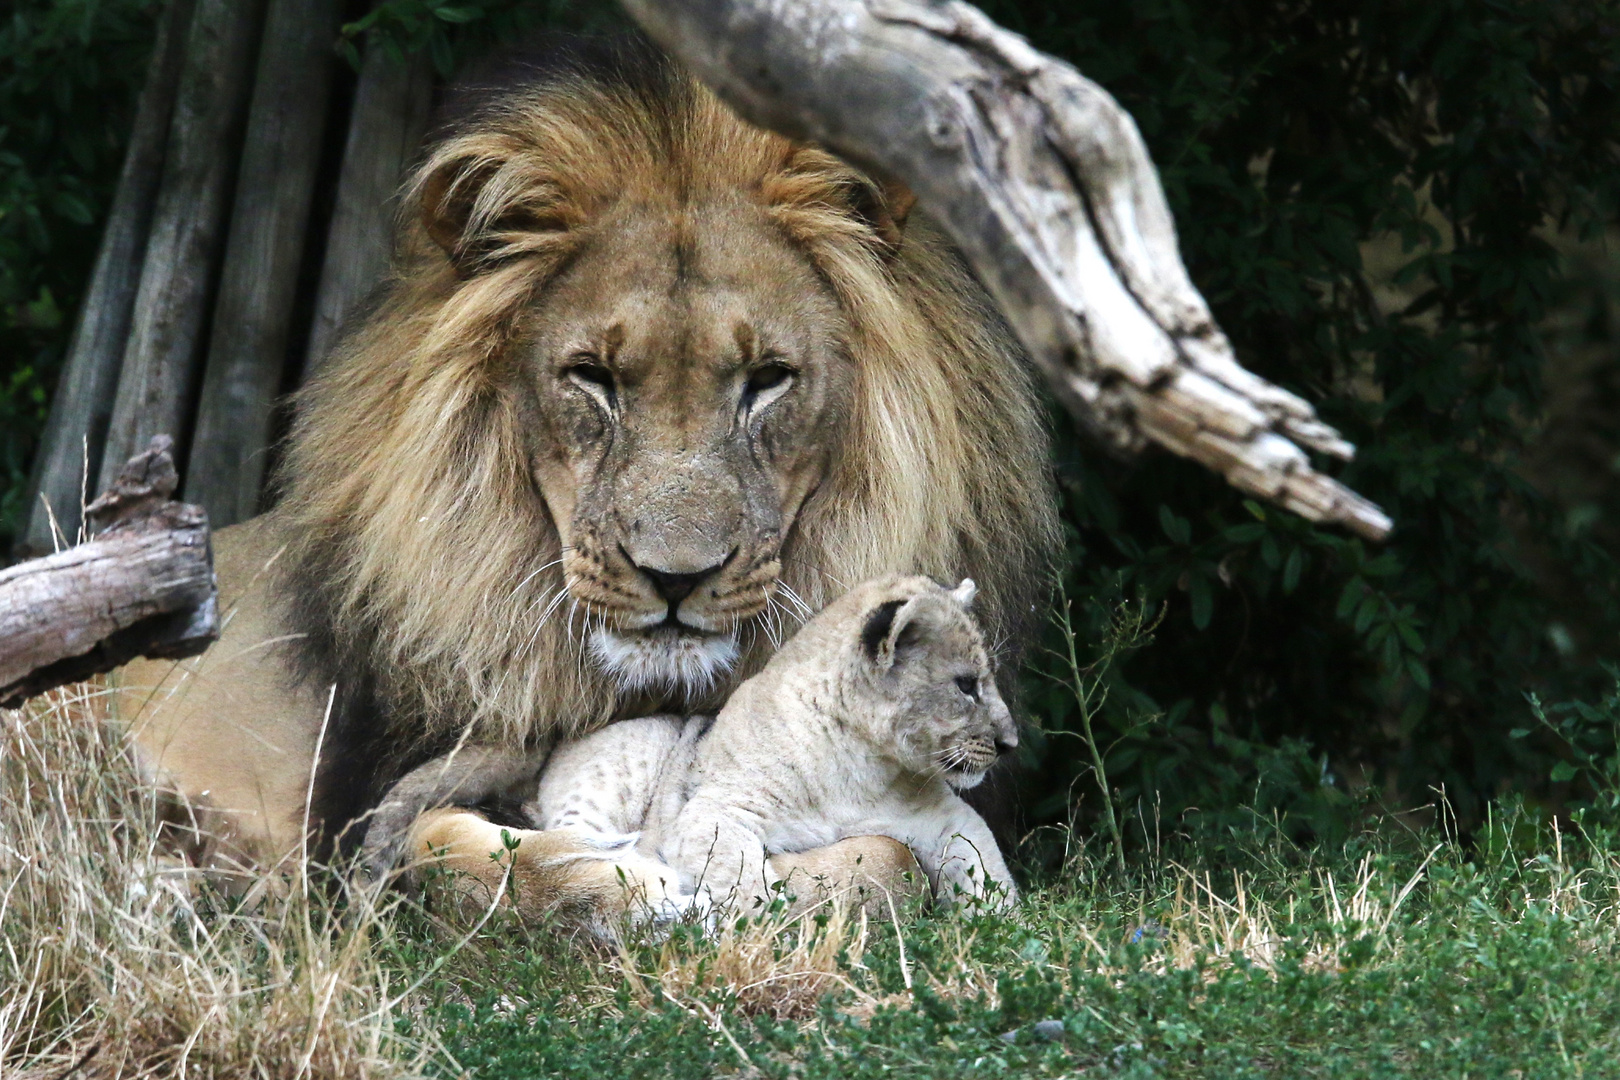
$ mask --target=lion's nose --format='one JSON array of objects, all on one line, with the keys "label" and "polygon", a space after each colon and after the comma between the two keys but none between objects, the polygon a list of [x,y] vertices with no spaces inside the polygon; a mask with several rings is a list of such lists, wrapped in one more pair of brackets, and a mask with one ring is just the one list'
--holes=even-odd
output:
[{"label": "lion's nose", "polygon": [[725,563],[722,561],[700,571],[683,573],[671,572],[638,565],[638,570],[650,579],[656,592],[673,609],[677,608],[702,582],[716,574]]}]

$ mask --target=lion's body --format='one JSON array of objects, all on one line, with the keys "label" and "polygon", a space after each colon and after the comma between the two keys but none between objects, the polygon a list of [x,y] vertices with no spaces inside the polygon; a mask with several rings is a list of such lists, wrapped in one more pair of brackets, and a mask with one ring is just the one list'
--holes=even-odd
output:
[{"label": "lion's body", "polygon": [[[986,823],[956,792],[977,783],[999,752],[1017,744],[1011,716],[999,696],[982,638],[964,606],[971,594],[949,593],[928,579],[891,576],[859,586],[820,612],[757,674],[740,686],[712,723],[706,718],[653,717],[623,721],[558,747],[541,773],[530,816],[541,829],[578,829],[608,836],[638,832],[640,852],[668,864],[678,875],[681,890],[747,906],[768,897],[775,877],[768,856],[805,852],[857,836],[884,835],[908,845],[938,892],[982,896],[993,881],[1005,903],[1017,895],[1002,855]],[[884,651],[885,639],[903,642]]]},{"label": "lion's body", "polygon": [[220,639],[204,655],[180,662],[141,660],[127,666],[117,675],[119,714],[129,720],[145,766],[199,809],[206,809],[215,834],[210,861],[219,866],[273,865],[300,846],[304,833],[304,813],[325,701],[316,687],[294,682],[289,670],[290,647],[270,599],[271,570],[281,548],[273,517],[267,516],[215,533],[213,543],[223,625]]},{"label": "lion's body", "polygon": [[[980,289],[925,220],[902,227],[906,200],[821,151],[751,128],[643,47],[525,70],[513,84],[474,90],[408,188],[392,275],[299,399],[275,512],[216,538],[221,591],[233,608],[224,640],[175,679],[168,665],[134,664],[121,680],[150,758],[187,795],[227,814],[234,848],[261,865],[303,841],[306,821],[330,840],[369,811],[397,778],[458,744],[536,750],[625,716],[714,710],[799,620],[850,583],[893,571],[979,579],[987,635],[1016,649],[1032,617],[1056,527],[1038,406],[1024,361]],[[471,814],[439,815],[416,831],[416,842],[487,843],[499,830]],[[526,841],[519,871],[570,889],[540,854],[553,839]]]}]

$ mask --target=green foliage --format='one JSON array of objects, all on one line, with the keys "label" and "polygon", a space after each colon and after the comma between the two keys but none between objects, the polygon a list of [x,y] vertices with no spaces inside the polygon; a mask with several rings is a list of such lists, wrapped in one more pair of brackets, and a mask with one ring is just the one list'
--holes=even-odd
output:
[{"label": "green foliage", "polygon": [[121,159],[149,47],[157,0],[13,0],[0,22],[0,359],[0,552],[7,550],[20,513],[27,475],[79,297],[86,282]]},{"label": "green foliage", "polygon": [[[1620,668],[1607,669],[1615,682],[1610,692],[1595,704],[1581,701],[1564,702],[1544,707],[1535,693],[1528,695],[1529,707],[1542,734],[1551,735],[1557,756],[1546,779],[1553,785],[1568,785],[1566,801],[1576,825],[1614,830],[1620,835]],[[1515,739],[1525,739],[1538,732],[1531,728],[1518,728],[1509,733]]]},{"label": "green foliage", "polygon": [[[1168,607],[1154,645],[1115,668],[1116,685],[1098,722],[1114,748],[1106,766],[1124,801],[1175,824],[1194,806],[1205,820],[1255,800],[1302,833],[1342,834],[1366,787],[1418,803],[1443,786],[1467,828],[1478,822],[1483,802],[1507,785],[1542,786],[1551,764],[1546,745],[1507,737],[1524,720],[1523,691],[1538,687],[1558,696],[1591,693],[1620,641],[1620,589],[1609,504],[1586,491],[1577,516],[1543,478],[1561,467],[1536,455],[1549,419],[1543,388],[1550,304],[1569,302],[1559,254],[1613,221],[1618,187],[1620,28],[1613,5],[1597,2],[1157,1],[1080,8],[997,0],[987,10],[1106,85],[1134,115],[1161,169],[1190,269],[1247,366],[1310,400],[1361,448],[1344,480],[1390,510],[1397,532],[1382,549],[1245,500],[1199,469],[1162,455],[1124,466],[1071,442],[1059,455],[1070,530],[1067,592],[1091,603],[1087,642],[1102,642],[1105,613],[1124,598]],[[1059,819],[1070,787],[1095,809],[1098,794],[1069,744],[1034,738],[1036,820]],[[1046,730],[1078,731],[1073,703],[1037,680],[1028,699]],[[1607,334],[1608,324],[1586,321],[1587,336]]]},{"label": "green foliage", "polygon": [[612,0],[390,0],[381,0],[365,16],[343,27],[342,49],[354,67],[360,64],[359,40],[365,35],[401,58],[407,53],[427,52],[440,76],[449,77],[468,60],[539,27],[578,32],[598,32],[622,29],[626,23]]}]

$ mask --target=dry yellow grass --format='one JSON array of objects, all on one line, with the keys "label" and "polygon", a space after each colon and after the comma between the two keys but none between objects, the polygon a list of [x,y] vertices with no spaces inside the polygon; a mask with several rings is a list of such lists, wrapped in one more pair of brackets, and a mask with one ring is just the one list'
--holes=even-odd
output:
[{"label": "dry yellow grass", "polygon": [[701,941],[679,934],[650,950],[650,961],[630,948],[620,948],[616,961],[635,998],[644,1005],[652,1003],[655,986],[668,1000],[703,1013],[713,1024],[716,1007],[745,1014],[765,1014],[780,1019],[801,1019],[813,1016],[825,995],[847,992],[861,997],[865,992],[856,977],[869,939],[869,922],[866,912],[833,899],[804,912],[785,917],[753,919],[722,925],[712,937]]},{"label": "dry yellow grass", "polygon": [[307,864],[262,890],[253,907],[233,906],[172,854],[174,835],[159,825],[165,806],[141,780],[127,744],[114,726],[97,720],[93,691],[81,687],[52,693],[21,710],[0,711],[0,1074],[45,1077],[66,1075],[120,1077],[396,1077],[410,1074],[423,1053],[392,1035],[395,1001],[372,944],[388,926],[362,897],[340,913],[330,892],[312,885]]}]

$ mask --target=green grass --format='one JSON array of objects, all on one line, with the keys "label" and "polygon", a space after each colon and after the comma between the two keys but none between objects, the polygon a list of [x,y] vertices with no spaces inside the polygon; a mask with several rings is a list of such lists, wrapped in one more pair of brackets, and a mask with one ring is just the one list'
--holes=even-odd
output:
[{"label": "green grass", "polygon": [[525,921],[506,908],[468,914],[430,894],[426,909],[394,895],[376,906],[297,866],[250,900],[229,900],[174,858],[158,822],[163,803],[143,787],[119,729],[92,719],[93,697],[65,691],[26,711],[0,712],[0,1074],[65,1078],[80,1061],[98,1075],[286,1078],[775,1077],[1620,1077],[1620,831],[1612,827],[1614,770],[1587,754],[1595,800],[1569,815],[1584,825],[1559,831],[1540,809],[1505,801],[1467,847],[1406,815],[1369,813],[1347,841],[1300,847],[1269,819],[1176,835],[1132,853],[1122,874],[1110,839],[1033,836],[1029,853],[1069,844],[1012,915],[917,910],[746,923],[707,938],[692,927],[610,949],[554,921]]},{"label": "green grass", "polygon": [[[1363,835],[1341,851],[1308,853],[1264,834],[1226,839],[1221,866],[1200,866],[1197,842],[1117,878],[1110,858],[1076,858],[1011,917],[916,912],[888,921],[820,929],[838,960],[826,972],[789,959],[741,971],[726,955],[741,941],[761,945],[769,935],[757,927],[717,944],[683,933],[671,942],[593,953],[550,926],[489,928],[441,971],[402,1030],[442,1044],[429,1072],[445,1077],[704,1077],[730,1074],[806,1078],[1065,1076],[1178,1077],[1620,1077],[1620,860],[1612,843],[1552,834],[1515,811],[1473,859],[1455,846],[1396,831]],[[410,969],[430,939],[406,936],[397,960]],[[815,928],[800,925],[775,941],[776,954]],[[816,1000],[796,992],[795,978],[831,989]],[[749,983],[774,977],[780,998]]]}]

